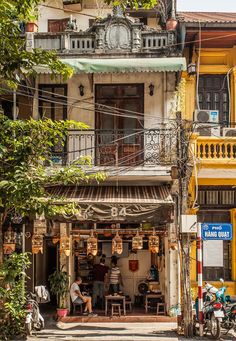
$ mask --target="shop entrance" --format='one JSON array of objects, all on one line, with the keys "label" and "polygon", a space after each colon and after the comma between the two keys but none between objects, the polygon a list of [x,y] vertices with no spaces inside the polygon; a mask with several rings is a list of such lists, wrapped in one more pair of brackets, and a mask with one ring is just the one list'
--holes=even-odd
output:
[{"label": "shop entrance", "polygon": [[[79,276],[83,279],[82,291],[86,292],[94,298],[96,275],[94,271],[104,257],[104,265],[109,269],[104,279],[104,291],[103,295],[96,295],[94,302],[95,309],[99,316],[110,316],[112,313],[112,304],[120,304],[121,311],[123,315],[151,315],[166,314],[165,298],[165,231],[154,231],[150,224],[143,224],[144,228],[140,228],[140,224],[131,223],[127,224],[123,223],[97,223],[95,231],[93,223],[73,224],[72,235],[77,236],[74,238],[74,269],[75,275]],[[117,262],[117,267],[120,271],[121,279],[119,286],[116,292],[111,292],[112,274],[112,262],[115,258]],[[97,253],[94,258],[88,250],[88,242],[92,230],[93,236],[97,241]],[[150,252],[150,244],[149,239],[154,234],[159,240],[157,253]],[[118,236],[123,248],[118,253],[114,251],[114,239]],[[142,248],[139,244],[139,249],[134,249],[134,238],[138,236],[142,242]]]}]

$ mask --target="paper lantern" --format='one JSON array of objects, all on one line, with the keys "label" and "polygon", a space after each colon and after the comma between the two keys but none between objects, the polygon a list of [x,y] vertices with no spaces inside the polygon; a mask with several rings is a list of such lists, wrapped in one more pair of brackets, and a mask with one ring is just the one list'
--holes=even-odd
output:
[{"label": "paper lantern", "polygon": [[41,234],[34,234],[32,237],[32,253],[34,254],[38,254],[39,252],[43,253],[43,235]]},{"label": "paper lantern", "polygon": [[139,235],[139,234],[138,230],[136,236],[135,235],[132,239],[132,249],[135,250],[139,250],[143,249],[143,237]]},{"label": "paper lantern", "polygon": [[87,240],[87,255],[92,254],[90,255],[96,256],[98,252],[98,239],[95,237],[94,236],[93,231],[91,231],[91,235]]},{"label": "paper lantern", "polygon": [[16,240],[17,236],[16,232],[12,229],[11,225],[10,225],[7,230],[4,234],[4,243],[9,244],[16,244]]},{"label": "paper lantern", "polygon": [[159,251],[159,238],[160,237],[156,236],[155,231],[152,236],[149,236],[149,251],[151,251],[153,253],[158,253]]},{"label": "paper lantern", "polygon": [[35,220],[34,221],[34,229],[35,233],[40,234],[46,234],[47,230],[47,225],[46,220],[44,215],[38,216],[40,215],[37,215]]},{"label": "paper lantern", "polygon": [[68,236],[64,235],[62,237],[61,235],[60,242],[60,253],[64,253],[67,256],[69,256],[71,251],[70,248],[70,238]]},{"label": "paper lantern", "polygon": [[120,255],[121,253],[122,255],[123,249],[123,243],[122,239],[119,235],[118,230],[116,234],[116,235],[112,240],[112,254],[116,253]]},{"label": "paper lantern", "polygon": [[16,244],[12,243],[4,243],[3,246],[3,253],[6,255],[12,254],[15,250],[16,246]]}]

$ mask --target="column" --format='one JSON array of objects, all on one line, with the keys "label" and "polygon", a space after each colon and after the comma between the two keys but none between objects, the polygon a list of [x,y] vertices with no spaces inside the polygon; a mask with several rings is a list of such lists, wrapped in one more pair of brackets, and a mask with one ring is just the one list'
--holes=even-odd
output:
[{"label": "column", "polygon": [[186,71],[182,73],[182,78],[185,79],[185,112],[183,116],[183,118],[189,120],[193,120],[193,113],[195,109],[195,76],[189,76]]},{"label": "column", "polygon": [[232,71],[230,86],[231,99],[230,108],[230,118],[229,118],[231,122],[236,122],[236,67],[234,67]]}]

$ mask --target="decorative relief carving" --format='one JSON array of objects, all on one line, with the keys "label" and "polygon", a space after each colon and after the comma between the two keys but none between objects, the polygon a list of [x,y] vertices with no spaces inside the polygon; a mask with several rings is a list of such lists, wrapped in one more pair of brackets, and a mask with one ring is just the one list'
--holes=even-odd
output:
[{"label": "decorative relief carving", "polygon": [[131,48],[131,35],[130,28],[126,25],[123,23],[114,22],[111,24],[107,26],[105,37],[105,46],[110,50],[126,50]]}]

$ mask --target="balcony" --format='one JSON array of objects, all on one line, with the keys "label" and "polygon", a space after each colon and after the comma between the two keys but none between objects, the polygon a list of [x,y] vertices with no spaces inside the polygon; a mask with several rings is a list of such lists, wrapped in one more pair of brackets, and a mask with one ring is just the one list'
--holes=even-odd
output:
[{"label": "balcony", "polygon": [[68,137],[68,149],[65,162],[71,163],[84,156],[91,158],[92,166],[101,168],[132,167],[142,167],[169,166],[176,163],[176,137],[171,129],[144,129],[142,130],[118,130],[114,131],[98,130],[89,130],[85,131],[71,130]]},{"label": "balcony", "polygon": [[194,142],[194,148],[196,157],[201,161],[201,164],[212,164],[219,165],[234,164],[236,167],[236,137],[217,137],[197,136]]}]

